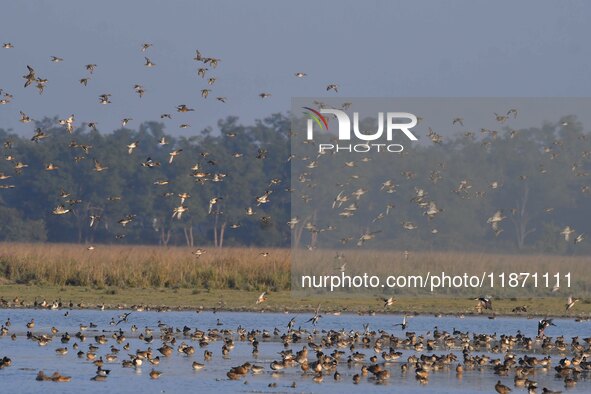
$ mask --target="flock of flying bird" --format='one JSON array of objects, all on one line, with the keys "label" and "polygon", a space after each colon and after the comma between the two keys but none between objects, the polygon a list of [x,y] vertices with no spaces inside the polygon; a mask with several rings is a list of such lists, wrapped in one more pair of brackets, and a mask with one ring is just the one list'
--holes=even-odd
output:
[{"label": "flock of flying bird", "polygon": [[[193,59],[197,64],[196,75],[203,79],[207,78],[208,87],[201,90],[201,95],[205,100],[213,90],[218,77],[209,75],[222,62],[219,58],[204,56],[198,49]],[[332,205],[333,210],[346,206],[337,214],[343,218],[353,217],[359,206],[359,200],[369,193],[366,188],[360,187],[350,193],[340,190],[336,196]],[[422,187],[415,187],[415,195],[411,201],[424,210],[424,214],[430,221],[444,211],[428,194]],[[227,174],[207,172],[198,164],[190,169],[192,175],[198,183],[223,181]],[[37,86],[41,95],[48,83],[32,66],[27,66],[27,73],[23,75],[24,87]],[[59,197],[66,201],[57,205],[52,212],[56,215],[65,215],[71,212],[80,200],[72,197],[72,193],[62,190]],[[189,209],[184,203],[191,195],[187,190],[167,193],[178,196],[180,204],[171,211],[171,218],[180,220]],[[315,157],[302,157],[306,171],[298,177],[301,183],[310,182],[311,170],[317,168],[324,150]],[[13,164],[15,174],[19,174],[27,168],[28,164],[21,161],[10,152],[13,143],[8,140],[3,143],[6,154],[5,159]],[[501,208],[486,220],[496,236],[503,232],[501,224],[507,217]],[[584,239],[584,233],[578,233],[570,226],[565,226],[561,234],[567,242],[581,243]],[[93,146],[78,143],[73,139],[68,147],[80,150],[85,154],[74,157],[76,162],[88,159]],[[517,117],[518,113],[517,109],[511,108],[504,114],[493,114],[496,121],[502,125]],[[70,134],[76,127],[76,116],[73,114],[57,121]],[[273,189],[263,191],[257,196],[253,196],[253,203],[257,206],[269,203]],[[87,86],[92,76],[99,68],[98,64],[90,63],[83,67],[89,74],[79,80],[82,85]],[[462,179],[454,192],[463,196],[467,195],[472,187],[470,179]],[[366,229],[358,237],[357,246],[362,246],[380,232]],[[207,214],[220,213],[215,209],[222,200],[223,196],[210,196]],[[333,230],[334,226],[320,228],[309,220],[305,220],[305,229],[312,233]],[[382,184],[380,191],[390,194],[395,192],[397,186],[393,179],[387,179]],[[93,157],[94,171],[98,173],[108,172],[109,165]],[[45,131],[37,127],[31,139],[35,143],[51,136]],[[131,156],[142,141],[130,141],[121,147]],[[384,219],[394,207],[394,203],[388,203],[382,212],[373,219],[372,223]],[[441,144],[444,138],[430,128],[427,136],[434,144]],[[491,139],[484,140],[481,144],[491,144],[498,134],[497,130],[481,129],[482,134],[490,135]],[[146,168],[159,168],[162,164],[149,157],[140,164]],[[0,88],[1,104],[10,104],[14,96]],[[181,148],[173,149],[169,152],[168,164],[173,165],[173,160],[184,152]],[[180,114],[195,111],[188,104],[178,104],[175,109]],[[118,220],[119,224],[124,227],[135,219],[135,215],[131,213]],[[417,229],[418,225],[411,221],[406,220],[401,222],[403,229],[411,231]],[[99,103],[104,105],[111,104],[111,93],[104,93],[99,96]],[[142,84],[134,84],[133,89],[141,99],[146,92]],[[441,170],[432,170],[430,181],[435,183],[442,178]],[[91,227],[97,224],[101,218],[99,214],[92,214],[88,219]],[[24,112],[20,110],[20,122],[29,123],[34,120]],[[144,67],[151,68],[156,67],[156,63],[145,55]],[[296,215],[287,223],[292,229],[302,220]],[[147,55],[153,45],[145,43],[140,46],[140,51]],[[45,163],[45,171],[56,171],[60,168],[52,163]],[[489,183],[491,189],[502,188],[502,181],[496,180]],[[464,126],[464,118],[457,117],[452,120],[452,125]],[[417,175],[410,171],[404,171],[400,174],[407,179],[412,179]],[[338,84],[331,83],[326,86],[326,90],[338,92]],[[255,214],[253,206],[245,206],[246,217]],[[359,164],[355,160],[345,162],[345,167],[354,168]],[[82,124],[96,130],[97,123],[93,121],[87,121]],[[267,152],[262,148],[257,155],[257,159],[265,159]],[[49,60],[55,63],[65,61],[61,57],[51,56]],[[325,108],[329,106],[318,100],[313,103],[319,108]],[[0,173],[0,181],[8,180],[12,175]],[[0,182],[0,188],[9,189],[16,186]],[[171,113],[162,113],[160,119],[172,119]],[[304,78],[308,75],[304,72],[295,72],[295,77]],[[474,132],[465,132],[465,138],[475,139]],[[158,143],[161,147],[169,144],[163,136]],[[133,118],[124,118],[120,123],[125,127]],[[273,177],[269,186],[277,185],[281,180]],[[13,43],[5,43],[2,48],[9,49],[15,48]],[[122,196],[108,196],[109,201],[118,201]],[[258,95],[264,99],[272,95],[268,92],[263,92]],[[556,156],[552,147],[548,147],[544,152]],[[154,182],[158,185],[165,185],[169,182],[165,179]],[[347,243],[356,236],[343,238],[342,243]],[[224,103],[227,98],[219,95],[216,99]],[[343,103],[342,109],[348,109],[352,103]],[[515,138],[518,132],[512,129],[510,138]],[[580,171],[575,162],[572,171]],[[479,191],[476,196],[483,196],[485,192]],[[588,157],[591,153],[584,151],[583,156]],[[183,123],[179,127],[186,128],[189,124]],[[435,234],[440,230],[433,228],[431,232]],[[518,209],[512,208],[511,213],[515,214]],[[365,156],[361,161],[370,161]],[[555,141],[555,145],[560,145],[561,141]],[[295,159],[292,154],[287,160]],[[306,200],[306,196],[302,194],[301,199]],[[119,238],[125,234],[115,234]],[[235,156],[240,157],[240,153],[236,152]],[[523,175],[524,181],[528,177]]]},{"label": "flock of flying bird", "polygon": [[[206,100],[212,92],[218,77],[210,75],[222,61],[218,58],[205,56],[197,49],[193,60],[197,63],[196,73],[198,78],[207,79],[207,88],[201,89],[201,97]],[[95,158],[101,154],[92,150],[92,146],[72,140],[68,148],[82,152],[73,159],[77,164],[93,155],[93,170],[97,173],[109,173],[109,165]],[[66,215],[72,213],[76,205],[83,201],[73,197],[72,192],[62,189],[59,198],[63,202],[54,207],[52,211],[53,215]],[[202,184],[206,182],[222,182],[227,174],[221,172],[209,173],[198,163],[189,170],[196,183]],[[43,94],[49,81],[41,76],[35,67],[27,65],[27,72],[23,76],[25,88],[36,86],[40,94]],[[184,203],[192,196],[188,191],[166,192],[165,197],[175,196],[179,197],[179,205],[170,213],[173,219],[181,220],[189,209]],[[58,125],[64,127],[66,132],[71,134],[79,125],[97,130],[97,122],[90,120],[79,123],[74,113],[65,118],[58,120]],[[270,202],[273,190],[270,188],[253,197],[252,205],[245,207],[245,216],[256,216],[255,208]],[[6,140],[3,146],[6,153],[5,159],[12,164],[16,176],[30,166],[11,154],[12,141]],[[85,64],[84,68],[88,74],[79,80],[81,86],[87,86],[96,72],[100,72],[100,68],[96,63]],[[222,214],[218,207],[224,196],[210,196],[207,214]],[[38,127],[30,140],[38,143],[52,136],[46,131]],[[14,100],[14,95],[0,88],[1,105],[9,104]],[[130,141],[121,147],[131,156],[142,141]],[[130,213],[116,221],[124,228],[136,219],[136,215]],[[168,165],[173,165],[174,159],[183,153],[183,149],[173,147],[169,154]],[[99,96],[98,101],[102,106],[112,104],[112,93],[104,93]],[[160,167],[161,163],[149,157],[140,164],[149,169]],[[195,109],[186,104],[178,104],[175,111],[180,114],[193,112]],[[101,214],[90,214],[88,218],[90,227],[96,226],[101,220]],[[134,84],[133,89],[141,99],[147,91],[142,84]],[[35,120],[24,112],[20,111],[20,122],[27,124]],[[44,169],[49,172],[59,170],[59,166],[52,163],[46,163]],[[148,68],[158,67],[148,56],[144,56],[145,61],[144,66]],[[139,50],[146,55],[153,45],[149,43],[143,43]],[[255,158],[266,159],[267,150],[260,148]],[[0,181],[6,181],[14,176],[0,171]],[[326,86],[326,90],[338,91],[338,84],[331,83]],[[51,56],[49,60],[55,63],[64,62],[63,57]],[[0,189],[10,189],[16,187],[14,184],[0,183]],[[157,144],[162,148],[170,143],[163,136]],[[159,117],[163,120],[174,118],[172,113],[162,113]],[[258,95],[262,100],[271,97],[270,92],[262,92]],[[122,196],[106,196],[109,202],[119,201]],[[282,180],[272,177],[269,186],[278,185]],[[155,180],[156,185],[166,185],[170,182],[165,179]],[[121,125],[125,126],[134,119],[127,117],[121,120]],[[308,75],[303,72],[296,72],[294,77],[303,78]],[[5,43],[2,48],[9,49],[15,48],[13,43]],[[226,96],[216,96],[217,100],[224,103],[228,100]],[[190,127],[189,123],[183,123],[178,126],[182,129]],[[235,151],[233,158],[241,158],[243,154]],[[116,233],[115,238],[123,238],[126,234]],[[227,137],[235,137],[236,133],[230,132]],[[230,228],[237,228],[240,224],[233,224]],[[209,154],[202,151],[201,156],[205,157]],[[260,221],[269,220],[264,215]],[[94,250],[94,246],[88,248]],[[196,255],[200,256],[199,250]]]},{"label": "flock of flying bird", "polygon": [[[363,175],[342,171],[345,178],[339,178],[334,175],[334,167],[330,167],[331,179],[335,179],[337,188],[331,209],[336,210],[339,218],[349,219],[359,212],[362,206],[377,205],[375,200],[362,205],[361,200],[371,196],[375,198],[380,193],[387,196],[397,192],[398,185],[394,179],[382,179],[379,190],[371,190],[372,175]],[[341,155],[344,159],[343,168],[353,170],[375,159],[367,155],[342,153],[335,150],[320,150],[316,153],[317,146],[312,141],[299,140],[301,147],[294,150],[301,153],[303,164],[295,167],[299,172],[296,178],[304,185],[301,200],[305,205],[313,200],[316,204],[323,198],[322,191],[316,195],[309,191],[318,188],[319,184],[326,188],[326,182],[320,182],[315,176],[315,171],[323,172],[323,160],[338,160],[331,157]],[[429,221],[432,235],[438,234],[440,230],[435,227],[433,220],[445,211],[429,194],[424,186],[414,186],[414,196],[409,200],[418,206]],[[382,231],[368,229],[387,217],[395,208],[394,201],[388,201],[379,213],[371,217],[369,223],[360,234],[346,234],[340,240],[343,245],[357,239],[357,246],[362,246]],[[452,192],[463,198],[485,198],[492,191],[503,189],[503,179],[496,179],[488,182],[488,189],[475,190],[474,180],[465,178],[459,180]],[[503,209],[498,209],[485,221],[496,237],[503,233],[502,222],[509,217],[516,218],[524,215],[521,208],[512,207],[509,214]],[[311,218],[316,215],[311,215],[304,220],[306,230],[313,234],[339,229],[335,224],[316,224]],[[591,175],[583,169],[582,162],[591,157],[591,151],[585,149],[579,157],[575,157],[571,169],[576,177],[585,177]],[[585,234],[577,231],[567,224],[560,232],[565,241],[580,244],[585,238]],[[517,109],[511,107],[504,116],[494,113],[494,118],[500,126],[506,127],[512,119],[516,119],[518,115]],[[439,163],[438,168],[433,169],[426,181],[434,185],[443,179],[447,163]],[[498,136],[498,130],[483,128],[481,133],[490,137],[483,139],[481,145],[485,148],[490,146]],[[560,153],[555,149],[563,144],[562,140],[556,139],[552,145],[544,148],[543,153],[549,154],[551,160],[555,159]],[[427,136],[433,144],[442,144],[445,138],[434,131],[429,126]],[[421,181],[413,170],[405,170],[400,172],[401,177],[407,181],[416,182]],[[419,224],[411,220],[404,220],[399,223],[404,230],[412,231],[419,229]],[[476,138],[476,133],[466,130],[463,137],[471,141]],[[454,118],[451,126],[464,126],[464,118]],[[579,186],[581,192],[587,194],[591,192],[591,186],[583,184]],[[517,138],[519,131],[509,128],[508,134],[511,139]],[[335,108],[319,101],[313,103],[320,108]],[[547,174],[549,169],[540,164],[539,173]],[[519,175],[519,181],[527,181],[531,175]],[[350,107],[353,103],[345,103],[339,108],[343,110]],[[551,207],[546,207],[543,211],[548,214],[555,210]],[[290,223],[297,223],[302,220],[295,216]],[[568,121],[562,121],[559,126],[564,127],[568,126]],[[578,139],[587,139],[588,135],[582,134]],[[325,222],[329,215],[320,216]],[[308,247],[312,249],[316,246],[311,243]],[[419,124],[424,120],[418,116]],[[337,139],[332,137],[331,142]]]}]

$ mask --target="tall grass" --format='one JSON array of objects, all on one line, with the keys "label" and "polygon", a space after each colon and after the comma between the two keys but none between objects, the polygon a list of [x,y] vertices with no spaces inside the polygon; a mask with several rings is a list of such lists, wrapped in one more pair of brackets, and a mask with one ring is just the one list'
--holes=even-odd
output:
[{"label": "tall grass", "polygon": [[115,246],[99,245],[93,250],[88,250],[84,245],[60,244],[46,244],[0,243],[0,279],[14,283],[46,285],[102,287],[110,286],[140,288],[168,287],[216,289],[265,290],[289,290],[289,249],[264,249],[270,254],[266,258],[260,254],[263,250],[251,248],[239,248],[207,249],[205,254],[198,257],[191,253],[193,249],[179,247],[131,246]]},{"label": "tall grass", "polygon": [[[390,275],[407,275],[444,272],[455,275],[465,272],[478,275],[484,272],[527,272],[572,273],[571,289],[563,288],[561,294],[572,292],[578,295],[591,294],[591,271],[588,257],[573,257],[525,255],[483,254],[456,252],[413,252],[406,259],[402,252],[389,251],[353,250],[344,251],[344,260],[335,260],[336,250],[299,251],[292,256],[290,249],[229,248],[218,249],[208,248],[200,258],[191,253],[194,249],[179,247],[97,245],[95,250],[87,250],[85,245],[38,243],[0,243],[0,283],[34,284],[38,285],[135,288],[180,288],[221,290],[226,289],[268,291],[291,290],[290,281],[299,282],[298,275],[325,275],[338,273],[338,267],[345,262],[347,275],[359,275],[365,272],[383,277]],[[533,288],[531,279],[525,288],[488,289],[484,286],[482,291],[506,295],[551,295],[552,287],[544,289],[541,279],[538,288]],[[447,289],[438,289],[438,294],[460,295],[467,292],[474,293],[474,289]],[[421,293],[412,289],[393,289],[405,294]],[[270,252],[266,258],[261,252]]]}]

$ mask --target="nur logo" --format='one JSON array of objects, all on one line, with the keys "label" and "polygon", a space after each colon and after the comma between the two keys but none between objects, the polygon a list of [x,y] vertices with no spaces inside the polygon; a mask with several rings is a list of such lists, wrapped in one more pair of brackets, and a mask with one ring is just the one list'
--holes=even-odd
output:
[{"label": "nur logo", "polygon": [[308,107],[302,107],[307,111],[303,113],[308,115],[307,126],[307,140],[313,140],[314,130],[314,123],[322,130],[329,130],[328,122],[324,114],[330,114],[336,117],[338,125],[338,141],[350,141],[353,133],[355,138],[364,142],[363,144],[348,145],[330,144],[319,144],[319,153],[329,150],[365,153],[375,148],[379,152],[383,149],[389,152],[399,153],[405,148],[399,144],[393,144],[377,143],[369,144],[369,141],[375,141],[382,138],[385,128],[386,140],[389,142],[393,140],[394,131],[399,130],[411,141],[416,141],[419,139],[409,130],[418,124],[418,118],[413,114],[406,112],[378,112],[378,128],[376,132],[361,131],[359,125],[359,119],[360,117],[358,112],[353,112],[353,123],[345,111],[334,109],[325,109],[323,108],[318,111]]}]

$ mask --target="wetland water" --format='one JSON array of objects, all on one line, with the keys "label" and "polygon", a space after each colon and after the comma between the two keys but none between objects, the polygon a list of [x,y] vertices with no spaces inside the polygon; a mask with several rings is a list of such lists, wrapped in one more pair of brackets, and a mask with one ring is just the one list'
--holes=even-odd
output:
[{"label": "wetland water", "polygon": [[[67,317],[64,310],[0,309],[0,325],[10,318],[11,324],[7,335],[0,337],[0,357],[10,357],[13,365],[0,369],[0,387],[6,393],[73,392],[111,393],[116,392],[225,392],[342,393],[351,391],[416,393],[494,392],[494,385],[499,379],[515,391],[528,392],[513,386],[514,371],[507,376],[496,375],[491,364],[464,371],[460,379],[456,375],[455,366],[463,360],[461,344],[450,348],[440,344],[433,350],[417,350],[410,346],[398,346],[395,350],[403,353],[397,360],[384,364],[384,359],[370,346],[365,349],[360,341],[351,353],[348,346],[340,348],[345,353],[336,366],[343,379],[336,383],[333,378],[334,371],[327,371],[321,383],[314,382],[314,372],[303,373],[299,365],[272,372],[270,362],[281,359],[279,354],[284,348],[280,335],[286,332],[289,319],[296,317],[294,328],[311,331],[313,326],[306,322],[313,314],[217,312],[132,312],[127,321],[115,327],[109,323],[127,311],[70,310]],[[369,331],[383,331],[404,339],[405,332],[411,331],[424,337],[423,343],[432,338],[435,329],[451,333],[455,330],[478,334],[515,335],[519,332],[528,337],[535,338],[538,320],[521,317],[498,317],[493,320],[483,317],[465,317],[421,315],[408,319],[407,331],[393,325],[402,321],[401,315],[362,316],[343,314],[323,316],[316,327],[318,331],[311,339],[305,332],[299,342],[290,344],[294,354],[310,341],[320,345],[323,331],[332,330],[357,331],[363,333],[365,323],[369,323]],[[536,367],[530,379],[538,382],[538,393],[544,388],[566,391],[563,378],[557,377],[554,368],[563,357],[574,357],[570,347],[571,337],[577,336],[587,350],[589,346],[581,339],[591,335],[591,322],[576,322],[572,319],[554,319],[555,327],[549,327],[545,333],[554,339],[562,334],[569,350],[562,352],[551,350],[552,364],[550,368]],[[410,355],[455,353],[459,360],[438,371],[431,371],[427,384],[420,384],[415,378],[414,365],[409,365],[408,371],[402,372],[401,367]],[[88,352],[90,344],[98,346],[97,359],[111,353],[111,344],[120,350],[116,361],[104,363],[103,369],[112,370],[104,382],[90,381],[97,369],[86,357],[78,358],[77,351]],[[391,377],[379,385],[372,376],[362,377],[358,385],[353,384],[353,375],[360,373],[362,365],[370,365],[369,356],[378,355],[378,363],[391,372]],[[223,334],[204,348],[181,333],[184,326],[205,331],[211,329],[232,330],[233,334]],[[156,350],[161,346],[159,322],[181,330],[174,334],[176,342],[172,356],[166,358]],[[156,367],[145,361],[140,368],[122,368],[122,361],[130,359],[129,354],[152,347],[153,357],[160,356],[160,363]],[[249,373],[238,380],[229,380],[226,375],[229,369],[247,362],[263,366],[265,371],[256,375]],[[51,328],[56,327],[59,331],[45,347],[27,337],[26,323],[33,319],[36,324],[32,331],[34,335],[51,334]],[[257,336],[259,353],[254,357],[249,340],[240,341],[236,333],[237,327],[261,331]],[[73,378],[70,383],[44,382],[36,381],[35,377],[40,369],[50,375],[56,371]],[[567,389],[571,393],[591,391],[590,372],[581,372],[576,387]],[[526,353],[520,349],[512,350],[517,358],[527,355],[542,358],[546,354],[536,345]],[[472,356],[486,355],[503,360],[504,355],[483,347],[471,351]],[[366,362],[347,365],[347,358],[353,351],[366,354]],[[232,336],[236,346],[223,358],[221,350],[226,336]],[[182,342],[195,347],[195,354],[188,356],[176,350]],[[139,339],[146,327],[153,329],[154,342],[148,343]],[[110,335],[121,327],[127,339],[119,345]],[[73,335],[92,322],[98,326],[83,331],[86,339],[83,343]],[[149,374],[153,367],[163,373],[158,380],[151,380]],[[103,334],[109,339],[103,346],[96,343],[95,336]],[[65,345],[60,339],[66,331],[73,337]],[[206,364],[203,369],[197,371],[192,368],[193,361]],[[58,355],[54,349],[68,346],[68,354]],[[213,352],[211,361],[204,361],[204,350]],[[308,358],[311,364],[317,358],[310,348]],[[263,338],[262,330],[269,330],[270,338]],[[337,347],[333,346],[323,352],[330,355]],[[137,331],[131,332],[131,325],[137,326]],[[282,332],[274,336],[275,327]],[[73,349],[74,342],[80,346],[78,350]],[[129,350],[122,349],[129,342]],[[16,340],[10,338],[14,332]]]}]

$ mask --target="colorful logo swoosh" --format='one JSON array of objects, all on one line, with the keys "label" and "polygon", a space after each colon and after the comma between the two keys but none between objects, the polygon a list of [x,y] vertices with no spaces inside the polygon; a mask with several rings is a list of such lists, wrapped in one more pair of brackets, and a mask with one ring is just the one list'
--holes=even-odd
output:
[{"label": "colorful logo swoosh", "polygon": [[325,117],[319,112],[309,107],[301,107],[304,109],[310,112],[305,112],[303,113],[309,116],[318,124],[321,129],[325,129],[328,130],[328,123]]}]

